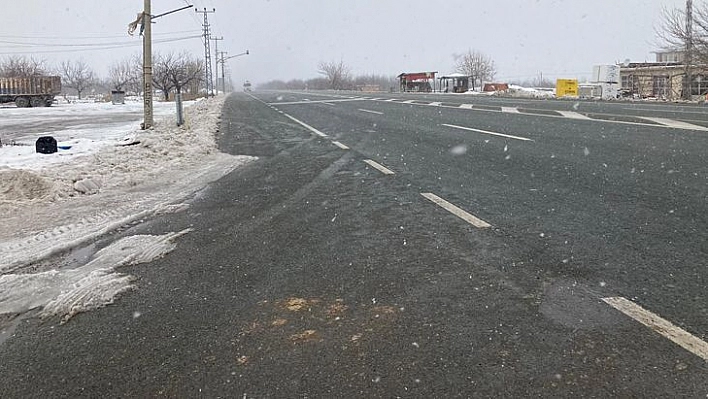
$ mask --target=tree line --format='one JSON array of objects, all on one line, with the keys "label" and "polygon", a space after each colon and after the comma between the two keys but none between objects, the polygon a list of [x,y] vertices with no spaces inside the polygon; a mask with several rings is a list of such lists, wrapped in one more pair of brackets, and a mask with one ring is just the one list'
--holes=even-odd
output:
[{"label": "tree line", "polygon": [[[79,100],[86,93],[92,91],[104,92],[115,90],[137,95],[142,93],[143,72],[142,59],[141,55],[136,54],[128,58],[114,62],[109,66],[106,77],[100,77],[89,64],[82,60],[65,60],[54,66],[49,65],[46,60],[35,58],[31,56],[11,56],[0,59],[0,77],[6,78],[57,75],[61,77],[63,89],[70,89],[77,93]],[[178,92],[199,95],[204,87],[205,75],[204,61],[184,52],[178,53],[170,52],[168,53],[154,53],[153,58],[153,86],[162,93],[165,100],[169,99],[170,94]]]},{"label": "tree line", "polygon": [[[383,91],[392,91],[398,88],[399,83],[397,76],[376,74],[353,75],[350,67],[342,60],[337,61],[323,61],[318,63],[317,73],[322,76],[305,80],[301,79],[295,79],[287,81],[279,80],[273,80],[260,85],[257,89],[276,90],[356,90],[377,89]],[[496,73],[495,63],[490,57],[476,50],[469,50],[465,53],[459,54],[453,54],[454,66],[456,71],[470,77],[471,88],[476,89],[482,82],[492,80]]]},{"label": "tree line", "polygon": [[363,90],[369,88],[376,88],[379,90],[387,91],[397,86],[397,81],[395,76],[370,74],[354,76],[351,70],[342,59],[341,61],[323,62],[318,63],[318,73],[320,77],[308,79],[294,79],[286,81],[280,80],[272,80],[258,85],[256,89],[265,90]]}]

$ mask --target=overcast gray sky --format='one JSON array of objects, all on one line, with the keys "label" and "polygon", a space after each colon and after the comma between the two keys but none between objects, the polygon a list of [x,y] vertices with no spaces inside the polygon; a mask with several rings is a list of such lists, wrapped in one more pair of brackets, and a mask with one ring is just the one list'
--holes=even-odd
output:
[{"label": "overcast gray sky", "polygon": [[[683,7],[685,0],[405,0],[152,0],[152,12],[156,14],[191,4],[198,9],[217,9],[209,16],[213,35],[225,37],[217,46],[232,55],[249,50],[251,55],[228,60],[228,66],[236,83],[248,79],[255,83],[276,79],[310,78],[317,76],[317,62],[344,60],[356,75],[371,73],[393,75],[403,72],[425,71],[454,72],[453,54],[475,49],[489,55],[496,63],[498,80],[525,80],[542,74],[554,78],[582,78],[589,75],[593,65],[625,61],[652,61],[656,44],[654,28],[659,22],[662,7]],[[3,0],[0,30],[0,56],[23,54],[45,59],[52,65],[64,60],[82,59],[90,63],[98,74],[106,76],[109,63],[140,52],[140,38],[127,36],[127,26],[143,7],[143,0]],[[160,18],[154,26],[155,40],[182,38],[201,34],[203,16],[191,9]],[[200,37],[156,44],[153,50],[162,52],[187,50],[203,58],[204,50]]]}]

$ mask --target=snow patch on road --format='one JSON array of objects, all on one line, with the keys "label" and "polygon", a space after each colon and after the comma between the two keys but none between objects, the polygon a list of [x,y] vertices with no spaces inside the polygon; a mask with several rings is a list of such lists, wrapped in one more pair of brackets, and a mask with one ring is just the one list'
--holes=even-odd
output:
[{"label": "snow patch on road", "polygon": [[137,235],[123,238],[97,252],[91,261],[85,265],[76,269],[53,270],[32,274],[7,274],[0,276],[0,313],[23,313],[33,309],[42,307],[41,317],[59,315],[65,321],[78,313],[101,307],[112,302],[116,295],[131,288],[132,277],[115,271],[122,266],[146,263],[162,257],[176,248],[174,240],[191,230],[187,229],[180,232],[158,236],[150,235]]}]

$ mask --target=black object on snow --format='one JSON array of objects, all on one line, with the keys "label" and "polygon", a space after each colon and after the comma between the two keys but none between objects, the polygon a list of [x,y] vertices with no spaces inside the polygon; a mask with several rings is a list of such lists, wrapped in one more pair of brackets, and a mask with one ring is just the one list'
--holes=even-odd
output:
[{"label": "black object on snow", "polygon": [[44,136],[37,139],[36,144],[36,152],[38,153],[49,154],[56,153],[58,149],[57,148],[57,140],[50,136]]}]

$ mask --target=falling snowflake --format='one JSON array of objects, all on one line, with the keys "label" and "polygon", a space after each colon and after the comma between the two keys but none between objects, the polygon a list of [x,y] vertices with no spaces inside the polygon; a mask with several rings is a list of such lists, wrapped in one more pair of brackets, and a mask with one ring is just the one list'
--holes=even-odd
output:
[{"label": "falling snowflake", "polygon": [[450,150],[450,153],[453,155],[464,155],[467,151],[468,149],[466,145],[459,145],[454,147]]}]

